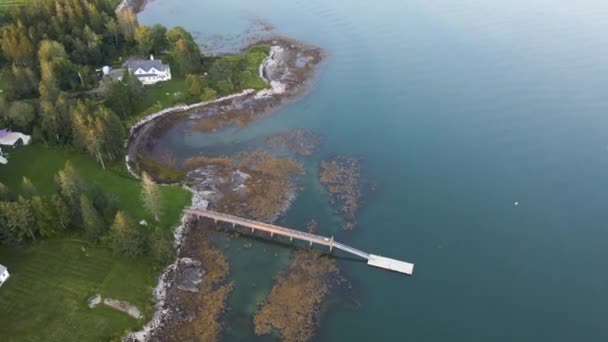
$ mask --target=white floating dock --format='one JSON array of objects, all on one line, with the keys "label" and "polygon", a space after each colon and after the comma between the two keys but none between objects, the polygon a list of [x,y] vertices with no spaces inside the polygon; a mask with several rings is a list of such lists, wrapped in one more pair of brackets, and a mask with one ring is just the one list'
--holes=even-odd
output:
[{"label": "white floating dock", "polygon": [[390,270],[410,275],[414,274],[413,273],[414,264],[409,263],[393,259],[375,255],[371,254],[370,253],[368,261],[368,265]]}]

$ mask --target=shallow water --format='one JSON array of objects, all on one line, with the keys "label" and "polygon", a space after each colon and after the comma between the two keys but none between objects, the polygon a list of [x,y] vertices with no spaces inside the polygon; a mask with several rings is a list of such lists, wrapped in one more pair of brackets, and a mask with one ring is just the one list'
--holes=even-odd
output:
[{"label": "shallow water", "polygon": [[[312,93],[304,99],[244,129],[235,129],[212,136],[173,134],[165,140],[170,148],[194,151],[218,150],[218,145],[257,141],[269,134],[293,128],[309,128],[327,137],[320,153],[304,159],[308,173],[301,181],[305,188],[281,223],[302,229],[311,216],[321,221],[321,231],[357,248],[416,263],[415,276],[408,277],[370,268],[364,264],[343,260],[339,264],[352,283],[359,307],[355,311],[336,304],[325,314],[316,340],[325,341],[489,341],[607,341],[608,275],[604,263],[608,258],[608,128],[608,2],[596,0],[566,1],[532,0],[429,0],[357,2],[342,0],[279,1],[275,0],[225,0],[219,1],[155,0],[140,15],[140,22],[183,26],[195,32],[201,43],[206,45],[219,33],[224,39],[209,49],[219,52],[237,49],[247,36],[252,20],[261,18],[275,26],[275,32],[318,45],[328,52],[329,58]],[[237,283],[227,321],[227,340],[251,340],[251,314],[268,292],[274,274],[288,263],[290,248],[254,240],[254,249],[241,249],[244,239],[230,242],[234,278]],[[367,198],[355,233],[339,234],[339,221],[327,206],[327,196],[316,180],[319,159],[339,153],[363,156],[365,177],[378,183],[379,192]]]}]

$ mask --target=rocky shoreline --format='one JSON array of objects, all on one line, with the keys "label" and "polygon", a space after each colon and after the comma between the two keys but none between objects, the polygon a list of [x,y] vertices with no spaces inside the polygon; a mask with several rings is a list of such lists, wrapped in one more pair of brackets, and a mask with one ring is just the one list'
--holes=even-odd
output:
[{"label": "rocky shoreline", "polygon": [[[270,88],[257,92],[249,90],[212,101],[169,108],[145,117],[132,127],[127,141],[128,151],[126,159],[128,169],[137,178],[133,163],[138,153],[154,141],[153,135],[159,128],[184,119],[194,121],[215,118],[223,119],[223,113],[233,110],[239,110],[247,114],[251,120],[272,112],[306,93],[322,59],[322,51],[284,38],[256,43],[269,45],[271,49],[269,55],[259,67],[260,76],[269,83]],[[193,193],[192,206],[205,208],[210,205],[219,206],[231,212],[248,209],[242,214],[270,222],[275,220],[288,209],[296,194],[297,188],[290,179],[301,168],[287,159],[254,153],[240,156],[241,161],[223,169],[214,165],[203,165],[188,172],[188,184],[182,185]],[[157,303],[154,318],[140,330],[129,334],[124,340],[131,341],[142,341],[155,340],[167,333],[165,329],[175,328],[185,323],[176,316],[184,309],[175,303],[179,293],[193,292],[198,284],[197,280],[190,279],[190,285],[183,285],[184,272],[204,277],[205,265],[201,265],[199,260],[189,258],[188,268],[184,268],[184,260],[192,256],[192,250],[184,247],[191,240],[187,236],[199,230],[189,217],[183,215],[181,225],[175,230],[176,261],[164,270],[154,291]],[[267,200],[269,207],[260,206],[261,197],[268,186],[284,189],[287,193]],[[240,170],[242,169],[254,174],[255,182],[246,183],[251,175]],[[283,172],[277,175],[271,170],[277,167]],[[220,127],[235,123],[227,119]],[[227,288],[221,295],[227,296],[229,292]],[[187,113],[183,115],[170,115],[177,113]]]},{"label": "rocky shoreline", "polygon": [[156,137],[164,131],[186,120],[192,129],[205,132],[211,131],[235,124],[244,125],[262,116],[276,111],[283,106],[300,98],[308,92],[321,63],[324,58],[323,52],[318,48],[307,46],[301,43],[283,38],[279,38],[271,40],[260,41],[251,45],[270,45],[270,54],[261,64],[259,70],[259,76],[268,82],[270,88],[259,91],[248,90],[211,101],[207,101],[188,105],[180,105],[165,109],[142,118],[130,129],[129,136],[126,141],[127,149],[126,161],[128,169],[134,176],[138,178],[135,165],[138,153],[152,152],[156,146]]}]

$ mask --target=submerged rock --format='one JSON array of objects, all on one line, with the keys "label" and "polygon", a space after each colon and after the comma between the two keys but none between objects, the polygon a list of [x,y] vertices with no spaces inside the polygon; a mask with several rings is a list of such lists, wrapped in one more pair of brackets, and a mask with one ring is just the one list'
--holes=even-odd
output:
[{"label": "submerged rock", "polygon": [[[276,277],[276,282],[266,300],[256,313],[254,317],[255,335],[265,335],[270,334],[274,331],[278,332],[283,341],[296,341],[301,342],[311,340],[318,325],[321,312],[321,305],[333,286],[342,280],[335,259],[314,250],[297,250],[289,266]],[[316,222],[311,222],[308,226],[309,230],[316,230]]]},{"label": "submerged rock", "polygon": [[360,167],[360,160],[356,158],[345,156],[338,156],[322,162],[321,163],[320,182],[324,185],[326,189],[332,196],[331,203],[337,210],[345,220],[344,228],[351,231],[356,225],[356,215],[360,206],[361,198]]},{"label": "submerged rock", "polygon": [[322,142],[321,136],[310,130],[304,129],[293,129],[285,133],[281,133],[270,136],[265,139],[266,143],[279,148],[287,149],[295,153],[302,155],[310,155],[316,151],[320,146]]}]

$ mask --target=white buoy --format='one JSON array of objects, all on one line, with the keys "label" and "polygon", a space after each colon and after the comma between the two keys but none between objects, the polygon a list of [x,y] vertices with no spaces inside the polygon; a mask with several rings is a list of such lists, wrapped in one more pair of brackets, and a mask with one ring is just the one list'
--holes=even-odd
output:
[{"label": "white buoy", "polygon": [[520,204],[516,201],[515,203],[514,201],[514,205],[517,206]]}]

